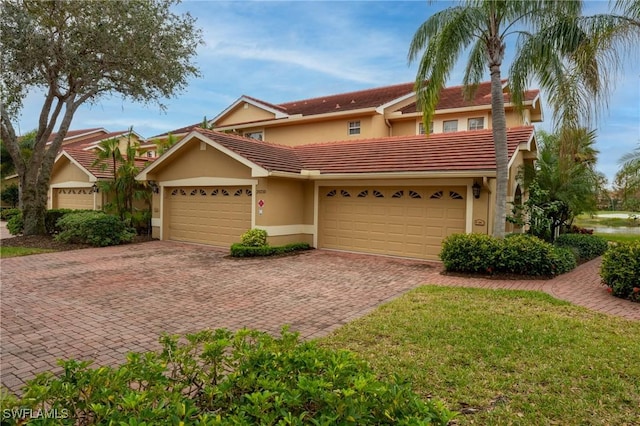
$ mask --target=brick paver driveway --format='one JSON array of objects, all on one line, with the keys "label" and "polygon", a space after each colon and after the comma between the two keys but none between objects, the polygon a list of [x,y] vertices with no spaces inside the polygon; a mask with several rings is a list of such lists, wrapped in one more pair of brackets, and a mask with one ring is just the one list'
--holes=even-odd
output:
[{"label": "brick paver driveway", "polygon": [[14,391],[39,371],[60,371],[55,360],[62,358],[95,359],[98,365],[122,363],[129,351],[145,351],[159,348],[158,338],[163,332],[182,334],[208,328],[254,328],[276,334],[285,323],[306,338],[320,336],[421,284],[438,284],[456,286],[544,291],[554,296],[597,311],[633,320],[640,320],[640,304],[611,297],[600,283],[598,272],[600,259],[596,259],[552,280],[500,280],[440,275],[440,264],[411,260],[316,250],[289,257],[262,259],[231,259],[226,257],[227,251],[199,245],[156,241],[142,244],[54,253],[0,260],[1,288],[0,381]]},{"label": "brick paver driveway", "polygon": [[240,328],[245,326],[275,333],[286,323],[306,338],[321,335],[424,282],[434,266],[425,262],[320,251],[316,250],[289,257],[265,259],[231,259],[226,257],[227,252],[205,246],[156,241],[142,244],[54,253],[1,260],[1,382],[15,391],[38,372],[49,370],[59,371],[55,360],[60,358],[95,359],[99,365],[121,363],[128,351],[144,351],[158,348],[157,338],[164,332],[181,334],[208,328]]}]

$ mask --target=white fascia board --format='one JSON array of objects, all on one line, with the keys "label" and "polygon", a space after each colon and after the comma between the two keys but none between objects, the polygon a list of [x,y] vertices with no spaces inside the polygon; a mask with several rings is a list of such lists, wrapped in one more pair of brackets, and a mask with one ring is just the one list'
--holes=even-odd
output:
[{"label": "white fascia board", "polygon": [[83,188],[87,188],[92,187],[93,183],[93,182],[70,181],[69,181],[67,182],[55,183],[50,185],[51,188],[78,188],[82,187]]},{"label": "white fascia board", "polygon": [[388,102],[376,108],[376,112],[380,114],[383,114],[386,109],[391,106],[416,96],[416,92],[412,92],[405,95]]},{"label": "white fascia board", "polygon": [[242,96],[215,117],[208,122],[210,123],[214,123],[241,104],[244,103],[248,103],[256,107],[274,114],[276,119],[287,118],[289,115],[262,103],[256,101],[245,96]]},{"label": "white fascia board", "polygon": [[509,160],[508,164],[508,168],[509,170],[512,166],[519,152],[522,151],[530,152],[532,147],[532,144],[535,140],[535,131],[532,131],[530,136],[527,142],[519,144],[516,148],[512,156]]},{"label": "white fascia board", "polygon": [[96,182],[97,180],[96,176],[94,175],[88,170],[78,162],[70,155],[65,151],[63,150],[56,158],[54,161],[54,164],[57,163],[62,156],[66,157],[70,162],[76,166],[88,176],[90,182]]},{"label": "white fascia board", "polygon": [[469,171],[431,172],[392,172],[370,173],[352,173],[330,174],[324,174],[317,176],[311,176],[311,180],[341,180],[384,179],[421,179],[444,178],[472,178],[480,176],[496,177],[496,170],[471,170]]}]

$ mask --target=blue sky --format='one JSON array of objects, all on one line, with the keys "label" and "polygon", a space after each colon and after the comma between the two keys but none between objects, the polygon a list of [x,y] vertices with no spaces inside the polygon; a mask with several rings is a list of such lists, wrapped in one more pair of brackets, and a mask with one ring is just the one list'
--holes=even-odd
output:
[{"label": "blue sky", "polygon": [[[148,137],[201,121],[204,117],[213,118],[243,94],[274,103],[278,103],[411,81],[415,79],[416,65],[407,65],[407,51],[412,37],[419,25],[436,11],[451,6],[452,2],[400,1],[185,1],[175,8],[181,12],[189,12],[198,19],[198,25],[203,29],[205,44],[199,49],[197,61],[203,77],[191,81],[187,90],[166,101],[166,112],[156,107],[130,103],[115,96],[81,108],[74,117],[71,128],[104,127],[111,131],[122,130],[132,126],[136,132]],[[598,167],[611,181],[617,170],[620,156],[633,150],[640,142],[640,55],[628,58],[624,71],[611,78],[614,83],[608,111],[604,111],[597,123],[599,156]],[[43,94],[31,93],[26,100],[17,131],[23,133],[36,127]],[[607,11],[607,1],[585,1],[585,15]],[[461,84],[464,64],[460,64],[447,85]],[[544,122],[537,127],[550,131],[551,115],[547,107]],[[511,53],[507,52],[506,71]]]}]

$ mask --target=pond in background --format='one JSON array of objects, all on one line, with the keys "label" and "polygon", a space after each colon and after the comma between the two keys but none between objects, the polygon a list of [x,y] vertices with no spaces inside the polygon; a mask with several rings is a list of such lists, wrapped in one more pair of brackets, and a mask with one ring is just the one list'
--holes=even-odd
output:
[{"label": "pond in background", "polygon": [[640,227],[618,227],[598,226],[591,225],[585,227],[588,229],[593,229],[594,233],[607,234],[635,234],[640,235]]}]

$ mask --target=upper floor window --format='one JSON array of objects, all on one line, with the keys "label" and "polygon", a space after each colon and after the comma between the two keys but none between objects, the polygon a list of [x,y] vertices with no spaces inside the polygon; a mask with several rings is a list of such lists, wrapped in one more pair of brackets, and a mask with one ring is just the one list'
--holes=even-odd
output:
[{"label": "upper floor window", "polygon": [[458,121],[456,120],[452,120],[448,121],[444,121],[443,124],[443,131],[444,133],[449,132],[456,132],[458,129]]},{"label": "upper floor window", "polygon": [[254,132],[250,132],[244,133],[244,137],[249,138],[250,138],[261,141],[263,140],[263,132],[261,131],[258,131]]},{"label": "upper floor window", "polygon": [[[421,121],[419,124],[419,134],[425,134],[425,130],[424,125]],[[432,134],[434,129],[433,122],[431,122],[429,126],[429,133]]]},{"label": "upper floor window", "polygon": [[149,158],[154,158],[155,156],[155,152],[153,151],[147,151],[146,153],[146,157]]},{"label": "upper floor window", "polygon": [[351,135],[359,135],[361,132],[361,128],[360,121],[350,121],[348,125],[348,134]]},{"label": "upper floor window", "polygon": [[469,118],[468,121],[468,130],[480,130],[484,129],[484,118],[482,117],[479,117],[475,118]]}]

